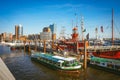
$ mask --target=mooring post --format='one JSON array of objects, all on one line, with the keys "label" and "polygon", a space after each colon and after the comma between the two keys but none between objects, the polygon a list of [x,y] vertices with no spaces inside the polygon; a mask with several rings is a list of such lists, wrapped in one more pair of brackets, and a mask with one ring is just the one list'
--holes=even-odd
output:
[{"label": "mooring post", "polygon": [[84,68],[86,71],[87,67],[87,57],[86,44],[86,40],[84,40]]},{"label": "mooring post", "polygon": [[24,41],[24,53],[26,51],[25,46],[26,41]]},{"label": "mooring post", "polygon": [[30,46],[30,40],[29,43],[29,53],[31,51]]},{"label": "mooring post", "polygon": [[35,40],[35,51],[37,51],[37,40]]},{"label": "mooring post", "polygon": [[40,40],[38,41],[39,43],[39,48],[40,46]]},{"label": "mooring post", "polygon": [[54,40],[52,40],[52,50],[54,47]]},{"label": "mooring post", "polygon": [[46,53],[46,40],[44,40],[44,53]]},{"label": "mooring post", "polygon": [[78,40],[76,43],[76,49],[77,55],[79,53],[78,44]]}]

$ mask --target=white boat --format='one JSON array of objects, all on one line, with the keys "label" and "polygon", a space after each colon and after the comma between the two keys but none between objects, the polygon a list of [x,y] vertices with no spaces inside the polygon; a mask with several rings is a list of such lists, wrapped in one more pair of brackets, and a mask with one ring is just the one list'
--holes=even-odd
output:
[{"label": "white boat", "polygon": [[50,54],[42,53],[35,53],[31,55],[31,59],[36,61],[40,63],[48,66],[49,67],[54,68],[52,69],[65,70],[77,70],[81,69],[81,63],[80,65],[76,58],[72,57],[66,57],[58,56]]},{"label": "white boat", "polygon": [[120,74],[120,60],[115,59],[111,59],[103,58],[92,56],[89,64],[94,67],[102,69],[106,71],[113,72],[115,73]]},{"label": "white boat", "polygon": [[23,42],[19,40],[14,40],[16,41],[6,42],[2,41],[1,44],[4,45],[12,47],[24,46],[24,43]]}]

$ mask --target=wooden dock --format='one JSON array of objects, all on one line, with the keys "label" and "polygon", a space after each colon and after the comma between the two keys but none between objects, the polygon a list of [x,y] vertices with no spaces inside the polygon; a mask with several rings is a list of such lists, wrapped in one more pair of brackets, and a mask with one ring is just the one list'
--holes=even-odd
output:
[{"label": "wooden dock", "polygon": [[0,57],[0,80],[15,80],[15,78],[14,77],[5,64]]}]

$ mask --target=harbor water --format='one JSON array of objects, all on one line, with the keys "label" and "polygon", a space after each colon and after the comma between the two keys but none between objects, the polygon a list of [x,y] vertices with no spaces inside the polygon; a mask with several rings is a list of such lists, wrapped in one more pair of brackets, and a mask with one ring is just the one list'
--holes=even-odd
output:
[{"label": "harbor water", "polygon": [[76,74],[64,73],[63,71],[63,73],[59,71],[53,70],[45,66],[33,61],[31,61],[30,54],[31,53],[27,53],[20,49],[21,50],[16,50],[12,51],[9,49],[11,48],[3,45],[0,45],[0,56],[5,63],[16,79],[17,80],[120,80],[120,75],[115,74],[108,72],[104,72],[106,71],[96,69],[89,67],[87,68],[86,72],[82,70],[81,70],[79,74],[75,73]]}]

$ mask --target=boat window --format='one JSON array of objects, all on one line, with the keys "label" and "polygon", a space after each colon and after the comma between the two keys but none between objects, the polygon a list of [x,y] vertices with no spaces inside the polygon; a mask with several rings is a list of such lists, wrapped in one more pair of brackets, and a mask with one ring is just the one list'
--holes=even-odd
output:
[{"label": "boat window", "polygon": [[49,62],[52,63],[51,59]]},{"label": "boat window", "polygon": [[55,65],[59,67],[60,65],[59,61],[58,63],[55,63]]},{"label": "boat window", "polygon": [[96,64],[100,64],[100,62],[96,61],[95,62]]},{"label": "boat window", "polygon": [[67,67],[69,63],[66,61],[62,64]]},{"label": "boat window", "polygon": [[105,65],[105,63],[102,63],[102,65]]},{"label": "boat window", "polygon": [[91,60],[90,62],[93,63],[95,62]]},{"label": "boat window", "polygon": [[115,69],[120,70],[120,65],[115,65]]}]

